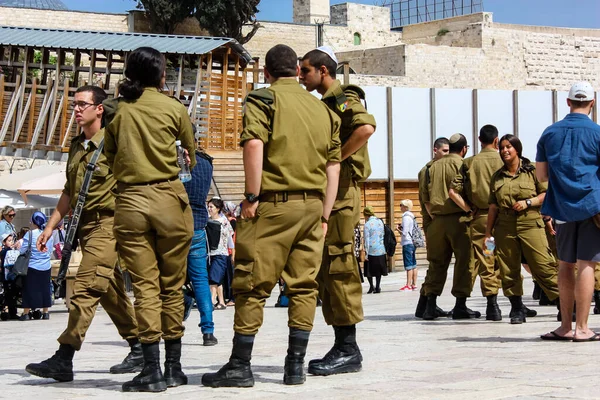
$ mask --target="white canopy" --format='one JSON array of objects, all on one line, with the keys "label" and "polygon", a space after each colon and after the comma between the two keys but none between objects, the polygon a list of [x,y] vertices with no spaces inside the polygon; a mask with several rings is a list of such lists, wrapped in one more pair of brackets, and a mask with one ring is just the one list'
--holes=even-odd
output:
[{"label": "white canopy", "polygon": [[27,204],[18,192],[0,189],[0,208],[9,205],[16,209],[16,210],[27,209],[55,208],[58,201],[57,196],[48,197],[50,196],[32,195],[27,196]]},{"label": "white canopy", "polygon": [[65,164],[49,164],[33,167],[33,168],[16,171],[10,174],[0,176],[0,189],[12,191],[16,191],[26,183],[40,178],[44,179],[50,175],[57,173],[62,173],[63,177],[63,186],[66,179],[64,171],[65,171]]}]

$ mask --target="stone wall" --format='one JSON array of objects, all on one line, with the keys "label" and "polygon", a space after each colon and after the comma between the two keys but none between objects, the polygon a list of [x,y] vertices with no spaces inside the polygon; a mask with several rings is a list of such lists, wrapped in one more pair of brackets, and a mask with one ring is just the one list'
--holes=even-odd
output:
[{"label": "stone wall", "polygon": [[478,13],[464,16],[461,16],[434,21],[415,24],[404,27],[402,35],[403,43],[410,44],[422,44],[466,47],[481,47],[482,43],[481,32],[484,26],[489,26],[492,22],[492,13]]},{"label": "stone wall", "polygon": [[327,22],[330,18],[330,13],[329,0],[293,0],[293,20],[295,23],[308,24],[312,24],[318,22]]},{"label": "stone wall", "polygon": [[0,7],[0,25],[9,26],[30,27],[56,29],[90,30],[95,31],[128,32],[128,14],[114,14],[96,13],[72,11],[62,11],[22,8]]}]

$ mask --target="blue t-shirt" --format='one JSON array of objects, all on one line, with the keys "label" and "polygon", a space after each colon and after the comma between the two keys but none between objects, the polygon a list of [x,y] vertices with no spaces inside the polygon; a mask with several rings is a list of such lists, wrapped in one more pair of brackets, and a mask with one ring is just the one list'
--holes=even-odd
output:
[{"label": "blue t-shirt", "polygon": [[571,222],[585,220],[600,212],[600,126],[592,121],[588,116],[578,113],[570,113],[562,120],[548,127],[543,133],[538,142],[536,162],[548,162],[549,187],[540,213],[562,221]]}]

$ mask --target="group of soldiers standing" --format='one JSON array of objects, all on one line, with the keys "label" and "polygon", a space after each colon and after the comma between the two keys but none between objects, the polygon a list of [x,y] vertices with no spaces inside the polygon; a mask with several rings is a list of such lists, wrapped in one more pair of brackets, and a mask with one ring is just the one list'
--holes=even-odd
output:
[{"label": "group of soldiers standing", "polygon": [[[431,320],[451,315],[453,319],[481,318],[481,313],[468,308],[465,303],[472,291],[477,276],[480,277],[482,295],[487,298],[486,320],[502,321],[502,314],[497,302],[500,287],[511,302],[510,320],[512,324],[519,324],[538,314],[522,304],[523,287],[521,272],[521,264],[527,267],[550,301],[558,300],[557,262],[546,236],[546,224],[551,228],[552,221],[539,213],[548,184],[539,182],[535,176],[535,166],[522,156],[522,146],[518,138],[508,134],[499,139],[497,127],[485,124],[480,130],[479,139],[482,149],[474,156],[463,159],[469,147],[463,134],[453,134],[450,139],[440,138],[434,142],[434,158],[419,172],[419,196],[424,229],[427,240],[427,256],[429,266],[415,313],[415,317]],[[442,293],[453,254],[455,258],[452,292],[457,302],[451,312],[446,312],[437,306],[437,299]],[[496,236],[494,252],[486,250],[486,241],[493,240],[492,233]]]},{"label": "group of soldiers standing", "polygon": [[[356,341],[356,324],[363,320],[361,280],[353,252],[354,228],[360,220],[360,183],[371,173],[366,143],[375,130],[375,118],[365,110],[363,90],[353,85],[342,86],[336,78],[337,61],[331,48],[321,47],[306,54],[299,65],[297,54],[286,45],[276,45],[266,54],[265,77],[272,86],[250,92],[245,102],[244,129],[241,135],[245,174],[245,197],[237,227],[236,264],[232,285],[235,295],[234,339],[230,360],[218,372],[205,374],[201,382],[207,386],[253,387],[254,383],[250,362],[255,335],[262,324],[264,303],[281,276],[286,281],[289,300],[289,342],[283,377],[284,384],[295,385],[305,382],[304,361],[319,295],[325,320],[334,329],[335,341],[329,353],[309,363],[308,372],[317,376],[360,371],[363,359]],[[143,47],[130,53],[119,98],[107,100],[105,91],[88,85],[77,90],[73,107],[81,133],[71,144],[67,168],[67,183],[56,208],[37,245],[42,252],[51,231],[76,204],[87,169],[94,172],[83,210],[78,236],[83,255],[70,304],[68,326],[59,339],[59,349],[47,360],[27,365],[28,373],[61,381],[73,381],[73,357],[80,348],[99,304],[103,305],[131,350],[123,362],[110,369],[111,373],[140,373],[121,387],[126,392],[157,392],[188,383],[181,365],[184,305],[182,290],[186,274],[186,259],[195,229],[188,197],[179,177],[176,141],[193,156],[195,148],[191,122],[183,104],[160,93],[165,83],[166,57],[153,48]],[[135,298],[133,307],[127,297],[116,255],[131,275]],[[165,351],[164,370],[160,364],[160,343],[163,339]],[[321,101],[308,92],[315,90],[322,95]],[[196,157],[189,157],[193,169]],[[298,76],[307,89],[300,87]]]}]

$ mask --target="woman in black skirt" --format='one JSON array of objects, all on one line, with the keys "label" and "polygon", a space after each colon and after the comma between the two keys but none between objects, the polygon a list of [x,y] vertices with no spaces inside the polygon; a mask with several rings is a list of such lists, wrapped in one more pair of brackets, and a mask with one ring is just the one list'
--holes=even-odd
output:
[{"label": "woman in black skirt", "polygon": [[[42,252],[38,250],[36,245],[38,237],[46,226],[47,218],[42,212],[36,212],[32,215],[31,222],[31,226],[32,230],[24,236],[22,245],[20,251],[23,254],[30,250],[31,254],[23,291],[23,302],[24,311],[20,318],[21,321],[26,321],[31,319],[30,312],[33,309],[43,309],[42,315],[42,319],[49,320],[49,315],[48,310],[51,306],[51,272],[50,251]],[[53,248],[52,237],[45,245],[49,250]]]},{"label": "woman in black skirt", "polygon": [[[364,264],[364,274],[369,282],[370,286],[368,293],[381,293],[380,283],[382,276],[387,276],[387,257],[384,244],[384,224],[382,220],[376,217],[372,206],[366,206],[363,211],[364,216],[366,221],[364,227],[364,246],[367,258]],[[373,286],[373,278],[376,278],[376,287]]]}]

